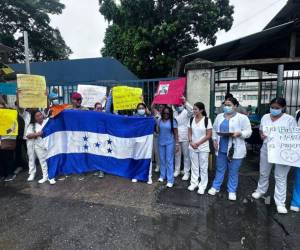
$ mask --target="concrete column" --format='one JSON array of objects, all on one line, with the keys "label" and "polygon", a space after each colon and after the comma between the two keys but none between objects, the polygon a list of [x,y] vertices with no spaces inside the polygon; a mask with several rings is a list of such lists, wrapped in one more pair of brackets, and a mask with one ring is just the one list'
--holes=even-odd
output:
[{"label": "concrete column", "polygon": [[[187,100],[192,104],[193,104],[197,102],[202,102],[205,104],[207,113],[209,114],[211,109],[211,104],[213,105],[214,102],[211,102],[211,97],[210,99],[211,93],[212,71],[211,69],[194,69],[192,70],[188,70],[187,73]],[[213,78],[214,80],[214,75]],[[214,92],[214,87],[213,90]],[[214,94],[213,97],[214,99]]]}]

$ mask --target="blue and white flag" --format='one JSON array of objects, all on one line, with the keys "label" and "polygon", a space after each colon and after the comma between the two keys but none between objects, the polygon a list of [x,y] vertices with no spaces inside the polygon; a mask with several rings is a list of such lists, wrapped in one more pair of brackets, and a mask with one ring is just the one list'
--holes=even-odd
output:
[{"label": "blue and white flag", "polygon": [[61,175],[77,173],[82,173],[99,170],[103,171],[107,173],[132,179],[133,178],[143,181],[148,181],[149,168],[151,160],[155,122],[153,118],[126,117],[91,111],[64,110],[60,115],[49,121],[43,130],[43,135],[48,152],[47,159],[49,179]]}]

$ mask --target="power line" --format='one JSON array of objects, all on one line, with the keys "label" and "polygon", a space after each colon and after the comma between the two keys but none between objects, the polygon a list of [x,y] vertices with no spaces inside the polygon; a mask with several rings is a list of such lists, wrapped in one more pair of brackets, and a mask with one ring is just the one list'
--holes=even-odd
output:
[{"label": "power line", "polygon": [[269,9],[271,8],[280,2],[284,1],[282,0],[277,0],[277,1],[272,3],[272,4],[269,5],[257,12],[253,15],[250,17],[243,20],[237,24],[232,27],[231,30],[236,28],[243,24],[244,23],[245,23],[257,16]]}]

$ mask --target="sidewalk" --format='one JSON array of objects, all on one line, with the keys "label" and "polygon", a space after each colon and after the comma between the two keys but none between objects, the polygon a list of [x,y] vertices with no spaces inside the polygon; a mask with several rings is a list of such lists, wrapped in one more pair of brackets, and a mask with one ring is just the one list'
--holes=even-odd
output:
[{"label": "sidewalk", "polygon": [[272,200],[269,206],[269,199],[254,201],[249,197],[255,188],[258,176],[257,167],[257,159],[253,158],[245,163],[241,171],[240,184],[237,202],[231,202],[227,200],[227,193],[223,191],[214,198],[207,194],[200,196],[187,190],[188,184],[177,179],[174,189],[169,189],[155,181],[158,177],[154,176],[154,184],[134,183],[128,180],[113,176],[106,176],[102,180],[90,174],[86,175],[83,181],[79,181],[79,176],[72,176],[63,181],[58,181],[56,185],[29,183],[25,182],[26,174],[19,175],[16,181],[11,183],[0,183],[0,249],[175,249],[299,249],[300,235],[300,214],[290,212],[286,215],[278,215]]}]

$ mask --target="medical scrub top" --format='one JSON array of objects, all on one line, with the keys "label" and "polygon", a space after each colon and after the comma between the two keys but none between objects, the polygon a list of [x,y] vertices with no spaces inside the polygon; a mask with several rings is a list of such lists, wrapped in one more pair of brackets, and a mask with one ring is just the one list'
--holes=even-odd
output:
[{"label": "medical scrub top", "polygon": [[[159,119],[158,124],[160,130],[158,140],[159,145],[167,145],[171,144],[175,142],[174,133],[172,130],[171,125],[171,120],[164,121]],[[173,120],[173,124],[174,128],[176,128],[178,127],[177,122],[176,120]]]},{"label": "medical scrub top", "polygon": [[[229,138],[230,137],[220,137],[219,148],[219,152],[223,153],[227,153],[228,152]],[[220,132],[227,133],[229,132],[229,120],[225,119],[224,120],[220,125]]]}]

